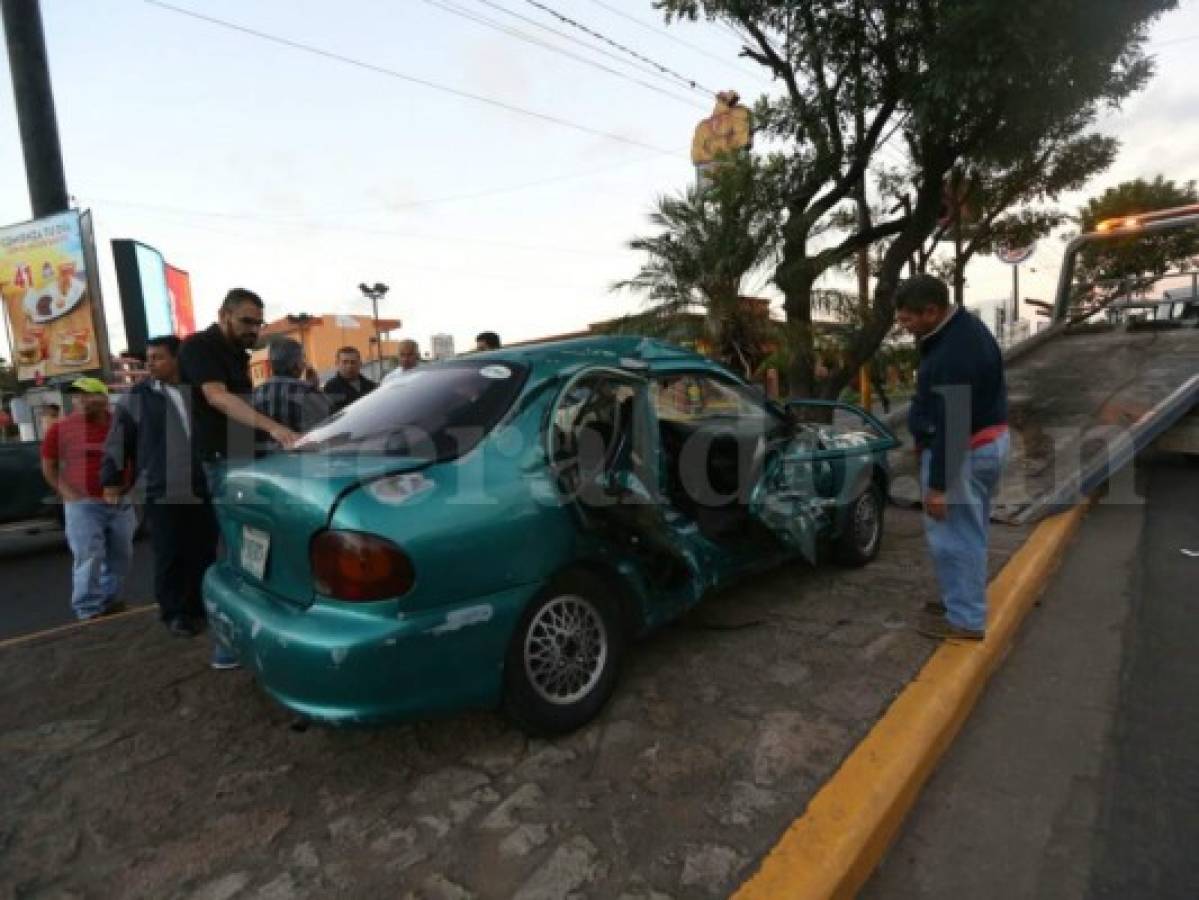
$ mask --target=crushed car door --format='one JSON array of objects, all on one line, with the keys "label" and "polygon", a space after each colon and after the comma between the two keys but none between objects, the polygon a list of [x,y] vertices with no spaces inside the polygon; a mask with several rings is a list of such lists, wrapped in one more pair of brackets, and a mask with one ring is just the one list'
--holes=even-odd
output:
[{"label": "crushed car door", "polygon": [[885,453],[899,445],[893,435],[875,418],[857,407],[834,401],[801,400],[789,402],[786,407],[790,420],[789,435],[774,452],[757,498],[759,514],[775,523],[781,536],[811,562],[815,561],[819,538],[834,529],[836,517],[869,483],[876,458],[885,466]]},{"label": "crushed car door", "polygon": [[[822,507],[812,483],[818,470],[805,457],[807,434],[794,435],[788,417],[741,382],[708,371],[672,373],[654,380],[654,406],[663,435],[664,468],[682,476],[682,483],[666,483],[663,489],[678,506],[703,524],[705,519],[725,520],[727,538],[717,529],[705,528],[714,541],[734,540],[748,533],[745,517],[763,527],[788,549],[814,561]],[[697,491],[693,480],[702,479]]]},{"label": "crushed car door", "polygon": [[818,436],[802,425],[799,430],[776,439],[769,448],[761,477],[753,489],[750,504],[751,514],[770,529],[785,546],[798,553],[811,565],[817,563],[819,538],[827,528],[835,503],[824,496],[822,481],[831,476],[829,464],[813,458],[818,446]]},{"label": "crushed car door", "polygon": [[694,593],[702,565],[677,537],[666,518],[658,486],[659,449],[647,400],[646,380],[640,374],[612,367],[587,367],[570,378],[549,410],[546,430],[547,452],[560,496],[574,508],[583,531],[609,549],[636,560],[649,581],[660,589],[680,589],[689,594]]}]

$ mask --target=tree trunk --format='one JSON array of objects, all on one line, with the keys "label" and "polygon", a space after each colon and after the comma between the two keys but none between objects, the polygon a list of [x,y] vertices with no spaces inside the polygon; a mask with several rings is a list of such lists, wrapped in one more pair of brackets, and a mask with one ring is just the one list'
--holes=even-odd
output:
[{"label": "tree trunk", "polygon": [[775,282],[783,292],[786,321],[786,347],[789,353],[787,372],[788,396],[806,398],[815,396],[816,376],[815,338],[812,317],[812,289],[818,273],[814,272],[807,256],[807,234],[795,224],[801,221],[802,210],[793,210],[785,232],[781,259],[775,273]]},{"label": "tree trunk", "polygon": [[790,356],[787,374],[789,396],[804,398],[816,396],[817,379],[816,370],[815,336],[812,319],[812,302],[811,297],[814,278],[804,277],[784,292],[784,306],[786,313],[787,346]]},{"label": "tree trunk", "polygon": [[894,321],[894,297],[904,265],[934,230],[940,197],[940,188],[944,175],[950,168],[948,161],[939,166],[935,161],[924,160],[924,181],[911,217],[908,223],[886,250],[876,278],[873,306],[870,317],[850,341],[844,367],[835,372],[824,386],[823,395],[830,399],[837,397],[860,367],[872,357],[887,335]]}]

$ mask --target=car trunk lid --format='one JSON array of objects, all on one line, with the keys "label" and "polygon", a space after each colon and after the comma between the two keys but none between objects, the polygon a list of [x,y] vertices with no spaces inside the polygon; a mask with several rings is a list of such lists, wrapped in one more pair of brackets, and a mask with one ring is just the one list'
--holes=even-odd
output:
[{"label": "car trunk lid", "polygon": [[216,502],[227,564],[245,580],[262,586],[282,600],[302,606],[310,605],[315,598],[308,545],[315,534],[326,527],[340,498],[362,484],[380,477],[426,468],[430,460],[399,457],[369,457],[304,454],[276,454],[244,466],[230,467],[217,482]]}]

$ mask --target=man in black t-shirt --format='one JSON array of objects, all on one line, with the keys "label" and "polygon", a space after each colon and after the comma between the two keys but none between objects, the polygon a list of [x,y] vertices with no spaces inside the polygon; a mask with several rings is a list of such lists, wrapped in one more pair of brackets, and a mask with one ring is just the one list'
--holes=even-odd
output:
[{"label": "man in black t-shirt", "polygon": [[256,344],[263,322],[263,302],[254,292],[237,287],[227,294],[218,314],[218,322],[184,340],[179,355],[180,377],[195,390],[195,438],[200,456],[206,462],[252,459],[254,454],[255,430],[263,431],[284,448],[290,448],[297,436],[283,425],[255,411],[248,399],[252,391],[247,352]]},{"label": "man in black t-shirt", "polygon": [[[208,476],[205,504],[211,505],[211,494],[220,489],[213,481],[223,462],[249,460],[254,457],[256,431],[264,432],[286,450],[293,445],[297,436],[290,429],[255,410],[247,400],[253,387],[249,375],[248,352],[256,343],[263,324],[263,301],[254,293],[240,287],[228,292],[219,311],[217,323],[185,339],[179,353],[180,378],[193,390],[193,439]],[[239,667],[236,656],[216,640],[211,665],[218,670]],[[197,535],[196,540],[211,543],[211,558],[215,559],[218,536],[215,528],[211,534]]]}]

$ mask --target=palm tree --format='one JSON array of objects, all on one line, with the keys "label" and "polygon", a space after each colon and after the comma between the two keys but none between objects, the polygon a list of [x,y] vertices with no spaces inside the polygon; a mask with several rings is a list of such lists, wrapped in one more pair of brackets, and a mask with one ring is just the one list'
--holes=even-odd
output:
[{"label": "palm tree", "polygon": [[710,183],[678,194],[659,197],[649,219],[660,233],[632,239],[627,246],[646,254],[647,259],[635,277],[613,284],[613,290],[628,289],[645,294],[646,310],[618,322],[618,328],[680,339],[703,340],[720,360],[752,376],[765,352],[763,346],[770,337],[770,323],[754,304],[743,302],[742,293],[747,278],[774,261],[779,237],[779,213],[763,191],[760,164],[748,157],[725,163]]}]

